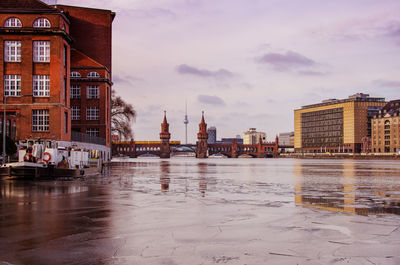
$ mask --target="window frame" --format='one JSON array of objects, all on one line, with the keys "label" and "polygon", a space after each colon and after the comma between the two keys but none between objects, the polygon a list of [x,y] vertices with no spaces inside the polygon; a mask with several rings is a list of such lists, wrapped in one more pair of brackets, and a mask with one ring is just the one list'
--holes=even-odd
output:
[{"label": "window frame", "polygon": [[86,120],[99,120],[100,116],[100,112],[99,107],[95,106],[88,106],[86,109]]},{"label": "window frame", "polygon": [[86,134],[87,134],[92,137],[100,137],[100,129],[98,128],[87,128],[86,130]]},{"label": "window frame", "polygon": [[92,71],[87,74],[87,78],[100,78],[100,77],[99,73],[95,71]]},{"label": "window frame", "polygon": [[50,97],[50,75],[33,75],[33,87],[32,91],[33,93],[33,97]]},{"label": "window frame", "polygon": [[81,76],[81,74],[80,73],[76,71],[72,71],[71,73],[70,71],[70,78],[80,78]]},{"label": "window frame", "polygon": [[[11,28],[20,28],[22,27],[22,23],[20,19],[16,17],[11,17],[7,19],[6,20],[3,25],[4,27]],[[11,22],[13,23],[10,23]]]},{"label": "window frame", "polygon": [[[50,128],[50,114],[48,109],[33,109],[32,112],[32,131],[35,132],[48,132]],[[36,119],[36,124],[35,121],[35,117]]]},{"label": "window frame", "polygon": [[51,24],[49,20],[48,19],[44,17],[40,17],[35,20],[33,24],[33,28],[51,28]]},{"label": "window frame", "polygon": [[50,41],[48,40],[36,40],[34,41],[33,42],[33,62],[38,63],[46,63],[50,62],[51,53],[50,46],[51,48]]},{"label": "window frame", "polygon": [[87,99],[99,99],[99,86],[97,85],[88,85],[86,88]]},{"label": "window frame", "polygon": [[21,40],[5,40],[4,43],[4,61],[7,62],[21,62],[21,49],[22,43],[21,45]]},{"label": "window frame", "polygon": [[80,99],[81,97],[81,89],[80,85],[70,85],[70,99]]},{"label": "window frame", "polygon": [[[16,97],[21,96],[21,75],[17,75],[13,74],[11,75],[4,75],[4,77],[3,96],[8,97]],[[8,94],[5,93],[7,92]]]},{"label": "window frame", "polygon": [[80,120],[81,118],[81,110],[80,106],[71,106],[71,120]]}]

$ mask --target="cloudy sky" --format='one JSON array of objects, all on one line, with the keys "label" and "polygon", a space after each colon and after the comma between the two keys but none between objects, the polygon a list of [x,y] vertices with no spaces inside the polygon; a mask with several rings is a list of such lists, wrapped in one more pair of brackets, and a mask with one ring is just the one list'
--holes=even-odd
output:
[{"label": "cloudy sky", "polygon": [[163,113],[166,109],[173,140],[184,140],[184,127],[183,122],[186,98],[188,103],[189,124],[188,129],[189,141],[194,143],[202,110],[209,126],[216,126],[218,138],[241,134],[251,126],[267,133],[268,140],[273,140],[276,134],[293,130],[293,110],[307,104],[316,103],[328,98],[344,98],[359,91],[391,100],[400,97],[400,0],[339,0],[331,1],[309,0],[89,0],[58,0],[58,4],[79,5],[113,10],[117,14],[113,24],[113,74],[114,90],[136,108],[138,115],[133,127],[136,140],[158,140]]}]

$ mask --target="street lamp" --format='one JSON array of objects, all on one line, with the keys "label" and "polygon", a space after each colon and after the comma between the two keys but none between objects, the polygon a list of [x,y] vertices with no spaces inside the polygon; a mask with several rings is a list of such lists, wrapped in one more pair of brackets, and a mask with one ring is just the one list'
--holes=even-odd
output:
[{"label": "street lamp", "polygon": [[6,132],[6,101],[7,97],[4,92],[4,96],[3,113],[3,164],[6,164],[6,136],[5,138]]}]

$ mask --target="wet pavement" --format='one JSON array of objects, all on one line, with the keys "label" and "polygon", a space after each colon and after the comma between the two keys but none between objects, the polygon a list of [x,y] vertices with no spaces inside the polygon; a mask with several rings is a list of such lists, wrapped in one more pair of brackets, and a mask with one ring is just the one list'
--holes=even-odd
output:
[{"label": "wet pavement", "polygon": [[214,159],[174,158],[166,160],[148,158],[118,160],[101,176],[73,181],[41,181],[37,182],[8,180],[0,181],[0,264],[400,264],[400,163],[395,161],[315,160],[276,159]]}]

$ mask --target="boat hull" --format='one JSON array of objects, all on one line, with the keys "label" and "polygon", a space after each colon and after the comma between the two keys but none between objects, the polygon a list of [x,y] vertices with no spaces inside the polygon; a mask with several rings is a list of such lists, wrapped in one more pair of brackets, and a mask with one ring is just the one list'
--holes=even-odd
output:
[{"label": "boat hull", "polygon": [[97,168],[72,169],[58,168],[51,166],[47,166],[39,165],[32,163],[12,163],[14,164],[9,164],[0,168],[0,176],[4,177],[15,178],[38,179],[46,179],[69,178],[76,178],[91,175],[101,174],[101,169]]}]

